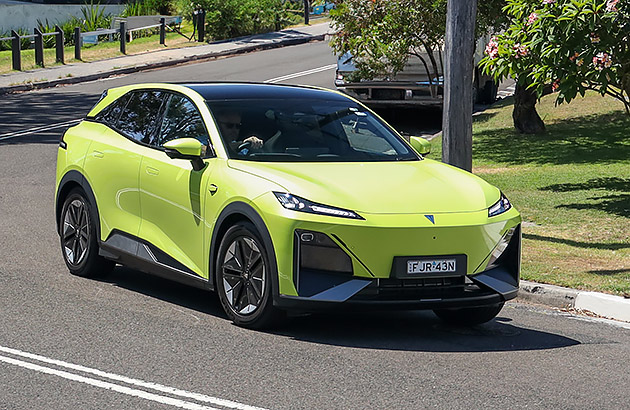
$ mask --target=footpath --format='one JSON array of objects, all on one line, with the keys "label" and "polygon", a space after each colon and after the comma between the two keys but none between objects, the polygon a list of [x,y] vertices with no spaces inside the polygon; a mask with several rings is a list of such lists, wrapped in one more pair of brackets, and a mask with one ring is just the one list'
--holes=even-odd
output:
[{"label": "footpath", "polygon": [[[190,63],[255,51],[307,43],[313,41],[323,41],[331,32],[330,24],[325,23],[310,26],[287,29],[281,31],[216,42],[188,48],[161,50],[134,55],[118,57],[90,63],[78,63],[0,75],[0,95],[4,94],[96,80],[113,76]],[[590,292],[525,281],[521,281],[521,287],[518,298],[521,300],[571,311],[594,315],[616,320],[630,322],[630,299],[596,292]],[[509,96],[514,91],[511,86],[500,97]]]},{"label": "footpath", "polygon": [[276,32],[262,34],[215,42],[193,47],[161,50],[126,56],[122,56],[89,63],[76,63],[0,75],[0,95],[10,93],[77,83],[153,69],[185,64],[261,50],[300,44],[312,41],[323,41],[331,31],[330,24],[322,23],[309,26],[286,29]]}]

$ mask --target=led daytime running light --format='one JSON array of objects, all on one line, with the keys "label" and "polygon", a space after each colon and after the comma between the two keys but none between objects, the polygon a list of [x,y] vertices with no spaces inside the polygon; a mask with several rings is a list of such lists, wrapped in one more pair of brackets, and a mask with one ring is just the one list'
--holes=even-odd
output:
[{"label": "led daytime running light", "polygon": [[491,217],[496,216],[508,211],[512,207],[510,202],[505,195],[501,193],[500,199],[488,209],[488,216]]},{"label": "led daytime running light", "polygon": [[284,208],[292,210],[315,214],[324,215],[354,219],[364,219],[359,215],[352,211],[316,203],[307,200],[287,193],[274,192],[274,194]]}]

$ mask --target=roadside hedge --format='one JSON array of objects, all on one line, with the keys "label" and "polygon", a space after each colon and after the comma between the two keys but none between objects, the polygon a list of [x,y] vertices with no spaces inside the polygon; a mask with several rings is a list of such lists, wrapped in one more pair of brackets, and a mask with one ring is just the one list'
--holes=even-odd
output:
[{"label": "roadside hedge", "polygon": [[192,19],[194,11],[202,7],[206,12],[206,40],[220,40],[254,34],[276,31],[301,21],[301,17],[295,13],[289,12],[293,7],[290,1],[276,0],[199,0],[193,4],[188,0],[178,0],[177,8],[188,18]]}]

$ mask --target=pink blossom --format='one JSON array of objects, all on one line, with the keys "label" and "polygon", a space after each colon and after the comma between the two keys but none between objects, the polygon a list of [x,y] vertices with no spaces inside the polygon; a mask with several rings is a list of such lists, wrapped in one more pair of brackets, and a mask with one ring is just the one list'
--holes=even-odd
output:
[{"label": "pink blossom", "polygon": [[560,85],[560,81],[561,80],[557,79],[553,82],[552,87],[552,91],[557,91]]},{"label": "pink blossom", "polygon": [[529,15],[528,19],[527,24],[530,25],[537,21],[539,17],[537,13],[533,12]]},{"label": "pink blossom", "polygon": [[601,71],[605,68],[609,68],[612,64],[612,60],[609,54],[604,52],[600,52],[600,53],[593,57],[593,64],[597,70]]},{"label": "pink blossom", "polygon": [[498,44],[497,39],[496,37],[492,37],[487,45],[485,49],[485,54],[489,56],[492,60],[493,59],[497,58],[499,54],[498,51]]},{"label": "pink blossom", "polygon": [[543,0],[542,4],[544,5],[548,4],[552,4],[556,3],[556,0]]},{"label": "pink blossom", "polygon": [[608,0],[606,4],[606,11],[610,12],[614,12],[618,11],[616,7],[619,0]]},{"label": "pink blossom", "polygon": [[529,49],[524,45],[519,44],[521,43],[516,43],[513,47],[516,53],[514,58],[526,57],[529,53]]}]

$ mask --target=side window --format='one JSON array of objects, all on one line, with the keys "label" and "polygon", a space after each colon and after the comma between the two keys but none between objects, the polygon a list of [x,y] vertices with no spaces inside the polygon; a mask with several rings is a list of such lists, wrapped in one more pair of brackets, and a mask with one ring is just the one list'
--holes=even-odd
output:
[{"label": "side window", "polygon": [[132,93],[128,102],[124,110],[120,116],[115,127],[137,141],[149,144],[154,142],[157,130],[159,114],[165,93],[160,91],[138,91]]},{"label": "side window", "polygon": [[209,146],[209,137],[200,114],[192,102],[185,97],[177,94],[171,94],[167,104],[162,122],[158,145],[162,145],[171,140],[181,138],[196,138],[206,146]]},{"label": "side window", "polygon": [[102,122],[110,127],[114,127],[126,105],[129,99],[129,94],[125,94],[116,100],[96,115],[95,119],[100,122]]}]

